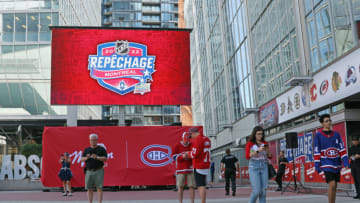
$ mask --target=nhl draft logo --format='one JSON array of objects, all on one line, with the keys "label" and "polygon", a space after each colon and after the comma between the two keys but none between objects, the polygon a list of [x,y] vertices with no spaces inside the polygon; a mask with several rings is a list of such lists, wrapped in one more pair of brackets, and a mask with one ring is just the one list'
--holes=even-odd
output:
[{"label": "nhl draft logo", "polygon": [[124,95],[131,92],[135,93],[144,94],[151,91],[150,86],[153,80],[152,75],[155,71],[155,56],[147,56],[147,46],[142,44],[122,40],[118,40],[115,42],[109,42],[97,45],[97,55],[89,55],[88,60],[88,68],[90,71],[90,76],[98,81],[101,86],[105,88],[121,95]]},{"label": "nhl draft logo", "polygon": [[141,153],[140,157],[143,163],[149,166],[154,167],[159,167],[164,166],[171,163],[172,162],[171,155],[171,148],[168,146],[163,145],[159,145],[155,144],[156,145],[150,145],[144,148]]}]

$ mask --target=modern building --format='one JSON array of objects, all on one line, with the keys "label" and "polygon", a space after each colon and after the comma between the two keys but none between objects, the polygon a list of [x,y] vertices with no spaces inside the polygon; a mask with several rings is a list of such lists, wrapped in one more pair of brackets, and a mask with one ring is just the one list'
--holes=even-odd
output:
[{"label": "modern building", "polygon": [[256,122],[255,114],[250,112],[256,107],[254,85],[250,47],[248,23],[246,18],[247,14],[246,1],[198,1],[185,1],[185,6],[184,10],[186,27],[193,29],[191,36],[191,70],[192,92],[192,105],[194,121],[195,125],[203,125],[205,130],[204,133],[212,139],[213,153],[224,150],[224,148],[231,146],[236,140],[249,135]]},{"label": "modern building", "polygon": [[[312,161],[312,141],[314,134],[320,129],[319,116],[324,113],[331,113],[334,129],[340,132],[347,146],[349,146],[349,137],[358,134],[360,123],[359,109],[360,103],[359,62],[359,24],[360,0],[242,0],[196,1],[185,1],[185,22],[187,28],[192,28],[191,41],[192,105],[195,125],[205,125],[205,132],[212,140],[214,160],[223,154],[224,149],[243,146],[255,125],[262,125],[265,130],[266,138],[270,143],[271,152],[275,155],[281,150],[286,150],[286,156],[291,157],[292,151],[285,148],[285,133],[290,132],[297,132],[299,147],[295,153],[296,162],[304,164]],[[240,149],[235,150],[242,158],[244,154]]]},{"label": "modern building", "polygon": [[[182,5],[184,1],[172,0],[127,0],[123,1],[109,0],[103,0],[102,5],[102,25],[105,27],[121,27],[144,28],[179,28],[179,24],[184,25],[183,13],[179,19],[179,4]],[[169,105],[165,106],[137,105],[127,106],[103,106],[103,119],[114,119],[119,120],[119,125],[136,125],[140,126],[145,125],[181,125],[192,125],[191,111],[191,107],[187,106],[177,106]]]},{"label": "modern building", "polygon": [[178,0],[126,0],[122,1],[110,0],[103,0],[102,7],[102,13],[103,17],[102,24],[103,26],[116,27],[134,27],[163,28],[178,28]]},{"label": "modern building", "polygon": [[[66,125],[66,121],[68,110],[66,106],[54,106],[50,104],[51,57],[51,31],[49,26],[55,26],[59,25],[70,26],[101,26],[101,0],[95,0],[90,1],[82,0],[4,0],[0,2],[0,91],[1,95],[0,100],[0,134],[10,139],[19,139],[14,136],[23,133],[24,139],[29,136],[37,139],[41,141],[42,127],[55,125],[60,126]],[[101,106],[75,106],[75,119],[101,119]]]}]

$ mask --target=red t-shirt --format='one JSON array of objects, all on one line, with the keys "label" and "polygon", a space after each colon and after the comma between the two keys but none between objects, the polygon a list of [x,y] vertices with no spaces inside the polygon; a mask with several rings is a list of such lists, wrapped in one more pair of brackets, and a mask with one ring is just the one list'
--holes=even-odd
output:
[{"label": "red t-shirt", "polygon": [[177,174],[190,173],[193,171],[192,166],[192,160],[190,159],[184,159],[182,156],[183,153],[191,150],[191,146],[189,143],[186,147],[182,142],[180,142],[176,144],[172,150],[172,156],[175,160],[176,168],[176,172]]},{"label": "red t-shirt", "polygon": [[[250,154],[251,152],[255,151],[259,148],[261,147],[259,146],[254,143],[250,141],[248,141],[246,145],[245,152],[245,156],[248,161],[250,158]],[[266,159],[268,158],[265,153],[259,153],[259,154],[253,157],[251,157],[251,158],[258,159]],[[268,145],[268,142],[264,141],[261,145]],[[272,157],[270,153],[270,157],[269,159],[273,158]]]},{"label": "red t-shirt", "polygon": [[193,140],[192,145],[192,150],[189,154],[189,157],[193,159],[192,164],[193,162],[193,168],[198,169],[209,169],[210,167],[210,154],[211,142],[209,138],[201,134],[200,134]]}]

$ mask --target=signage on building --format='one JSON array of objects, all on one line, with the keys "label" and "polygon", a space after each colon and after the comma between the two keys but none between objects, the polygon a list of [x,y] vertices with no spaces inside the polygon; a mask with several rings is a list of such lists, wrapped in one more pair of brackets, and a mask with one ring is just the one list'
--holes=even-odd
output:
[{"label": "signage on building", "polygon": [[40,158],[36,155],[31,155],[27,158],[23,155],[14,155],[14,159],[12,162],[11,157],[11,155],[4,155],[2,161],[1,169],[0,174],[0,180],[5,180],[3,179],[12,180],[21,180],[27,177],[34,178],[39,178],[40,172],[39,166],[40,164]]},{"label": "signage on building", "polygon": [[259,113],[259,125],[260,125],[265,128],[269,127],[278,123],[278,117],[279,111],[276,102],[276,100],[272,100],[272,101],[261,107],[260,106]]},{"label": "signage on building", "polygon": [[[43,155],[41,175],[41,180],[44,186],[51,187],[59,187],[63,184],[57,176],[61,166],[58,161],[62,153],[69,152],[71,160],[71,169],[73,174],[72,185],[76,187],[80,187],[84,186],[84,162],[81,162],[81,157],[84,149],[89,147],[89,134],[94,133],[98,134],[98,144],[106,148],[108,155],[108,159],[104,165],[105,175],[104,182],[104,186],[123,185],[171,185],[175,184],[174,174],[175,170],[175,164],[171,156],[172,152],[171,148],[177,143],[180,142],[183,132],[187,132],[191,126],[187,127],[171,126],[162,126],[120,127],[112,126],[110,127],[51,127],[45,128],[43,136]],[[152,174],[161,174],[161,176],[155,176]],[[199,127],[200,131],[203,128]]]},{"label": "signage on building", "polygon": [[304,110],[309,108],[308,105],[306,93],[307,92],[305,88],[303,87],[295,87],[283,95],[277,98],[276,97],[276,102],[280,110],[279,113],[279,123],[281,123],[295,117],[302,115],[304,112]]},{"label": "signage on building", "polygon": [[327,68],[314,75],[313,80],[311,83],[302,87],[298,86],[293,88],[275,99],[279,110],[279,124],[284,122],[302,115],[306,113],[317,109],[329,104],[333,103],[342,99],[360,92],[360,82],[358,78],[360,75],[360,60],[358,56],[360,55],[360,48],[331,65]]},{"label": "signage on building", "polygon": [[52,31],[51,103],[58,105],[181,105],[191,105],[190,58],[190,43],[189,30],[170,30],[108,29],[68,28],[54,27]]}]

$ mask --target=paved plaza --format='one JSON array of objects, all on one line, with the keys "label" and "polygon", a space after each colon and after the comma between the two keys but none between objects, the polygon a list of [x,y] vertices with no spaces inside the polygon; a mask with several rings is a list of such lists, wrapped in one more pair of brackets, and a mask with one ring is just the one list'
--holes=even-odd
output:
[{"label": "paved plaza", "polygon": [[[86,192],[75,192],[72,197],[63,197],[60,192],[25,191],[0,191],[0,203],[24,203],[47,202],[58,203],[62,202],[85,203],[87,202]],[[126,203],[177,203],[177,192],[170,190],[163,190],[151,191],[145,190],[147,191],[119,191],[115,192],[107,191],[104,192],[104,203],[111,203],[115,202]],[[286,192],[282,194],[269,189],[267,193],[267,202],[282,203],[288,202],[290,203],[317,202],[315,203],[327,202],[326,191],[317,192],[317,194],[301,193]],[[238,187],[237,192],[235,197],[229,196],[224,196],[224,188],[210,188],[208,191],[208,202],[216,203],[231,202],[248,202],[251,191],[251,188],[247,187]],[[358,203],[360,200],[355,200],[344,193],[338,193],[337,200],[336,202]],[[185,198],[184,202],[190,202],[189,199],[188,191],[185,191]],[[200,202],[198,193],[196,193],[196,202]],[[95,193],[94,201],[97,197]]]}]

